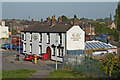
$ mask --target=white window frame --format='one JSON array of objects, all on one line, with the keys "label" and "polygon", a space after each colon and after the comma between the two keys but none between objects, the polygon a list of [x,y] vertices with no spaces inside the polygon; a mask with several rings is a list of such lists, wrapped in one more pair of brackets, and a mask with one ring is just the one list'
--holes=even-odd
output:
[{"label": "white window frame", "polygon": [[39,45],[39,54],[42,54],[42,47],[43,46]]},{"label": "white window frame", "polygon": [[23,51],[26,52],[26,43],[24,43],[23,46]]},{"label": "white window frame", "polygon": [[39,42],[43,43],[42,42],[42,33],[39,33]]},{"label": "white window frame", "polygon": [[30,42],[32,39],[32,34],[30,32]]},{"label": "white window frame", "polygon": [[30,44],[30,52],[32,52],[32,44]]}]

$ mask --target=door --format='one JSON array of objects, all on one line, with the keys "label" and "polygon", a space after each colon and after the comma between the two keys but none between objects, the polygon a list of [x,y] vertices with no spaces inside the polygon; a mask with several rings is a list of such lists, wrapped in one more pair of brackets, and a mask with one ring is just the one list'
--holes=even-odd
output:
[{"label": "door", "polygon": [[49,46],[48,46],[46,50],[46,52],[48,55],[48,60],[51,60],[51,50]]}]

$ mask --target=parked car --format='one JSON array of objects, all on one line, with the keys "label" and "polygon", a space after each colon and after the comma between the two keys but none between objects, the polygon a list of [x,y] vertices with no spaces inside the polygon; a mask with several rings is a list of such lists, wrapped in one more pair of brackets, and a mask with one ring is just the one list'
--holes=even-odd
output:
[{"label": "parked car", "polygon": [[[26,56],[25,54],[24,61],[29,61],[33,62],[35,59],[35,54],[27,54]],[[40,56],[37,56],[37,60],[40,59]]]}]

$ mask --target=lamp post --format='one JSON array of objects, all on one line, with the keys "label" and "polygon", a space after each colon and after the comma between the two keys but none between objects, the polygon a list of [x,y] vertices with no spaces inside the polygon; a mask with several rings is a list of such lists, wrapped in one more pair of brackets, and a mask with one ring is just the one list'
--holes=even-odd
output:
[{"label": "lamp post", "polygon": [[10,49],[12,50],[12,23],[10,23],[10,27],[11,33],[11,45]]},{"label": "lamp post", "polygon": [[20,54],[20,33],[19,35],[19,56]]},{"label": "lamp post", "polygon": [[56,43],[55,41],[56,45],[56,56],[55,54],[56,60],[56,71],[57,69],[57,48],[58,38],[58,34],[56,32]]}]

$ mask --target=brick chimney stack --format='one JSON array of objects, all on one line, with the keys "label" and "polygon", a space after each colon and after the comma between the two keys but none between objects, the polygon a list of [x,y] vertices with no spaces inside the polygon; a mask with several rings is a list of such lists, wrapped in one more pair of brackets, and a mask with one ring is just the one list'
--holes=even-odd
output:
[{"label": "brick chimney stack", "polygon": [[32,19],[32,23],[34,20],[35,19]]},{"label": "brick chimney stack", "polygon": [[62,22],[62,17],[58,17],[58,21],[59,23]]},{"label": "brick chimney stack", "polygon": [[73,24],[74,26],[78,26],[79,24],[79,19],[77,18],[73,18]]},{"label": "brick chimney stack", "polygon": [[43,25],[43,19],[41,17],[41,25]]},{"label": "brick chimney stack", "polygon": [[73,19],[74,18],[70,19],[70,24],[73,25]]},{"label": "brick chimney stack", "polygon": [[5,20],[2,20],[1,23],[2,26],[5,26]]},{"label": "brick chimney stack", "polygon": [[55,14],[53,17],[52,15],[51,26],[55,26],[56,23],[55,18]]},{"label": "brick chimney stack", "polygon": [[16,21],[14,20],[16,19],[12,19],[12,22]]},{"label": "brick chimney stack", "polygon": [[46,17],[47,22],[50,22],[50,18],[49,15],[47,19]]}]

